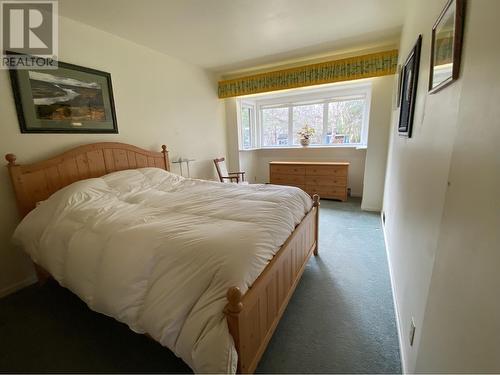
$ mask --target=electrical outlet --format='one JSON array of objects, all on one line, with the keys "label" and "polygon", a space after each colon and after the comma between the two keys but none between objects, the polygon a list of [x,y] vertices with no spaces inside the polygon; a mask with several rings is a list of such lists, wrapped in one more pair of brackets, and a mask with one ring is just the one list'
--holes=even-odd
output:
[{"label": "electrical outlet", "polygon": [[412,316],[411,320],[410,331],[409,336],[410,346],[413,346],[415,333],[416,328],[415,326],[414,319]]}]

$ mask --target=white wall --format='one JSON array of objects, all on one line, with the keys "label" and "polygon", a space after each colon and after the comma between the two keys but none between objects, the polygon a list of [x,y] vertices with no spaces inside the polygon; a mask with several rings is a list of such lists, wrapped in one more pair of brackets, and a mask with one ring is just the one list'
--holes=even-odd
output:
[{"label": "white wall", "polygon": [[468,11],[462,79],[462,92],[459,104],[456,135],[451,160],[446,197],[437,250],[415,371],[424,372],[500,372],[500,199],[498,195],[500,191],[500,74],[498,70],[500,51],[498,16],[500,12],[500,2],[496,1],[471,1]]},{"label": "white wall", "polygon": [[[439,232],[439,228],[444,204],[448,173],[456,124],[456,119],[462,83],[461,80],[439,93],[432,95],[427,95],[430,51],[430,31],[446,0],[415,0],[409,2],[405,23],[402,31],[399,61],[403,63],[414,44],[419,34],[423,35],[418,86],[412,138],[401,137],[397,135],[398,111],[394,111],[391,132],[391,138],[384,195],[384,211],[386,216],[385,233],[401,332],[402,356],[408,372],[414,371],[421,330]],[[410,323],[413,316],[417,327],[413,348],[409,344]]]},{"label": "white wall", "polygon": [[[0,122],[2,126],[0,136],[0,154],[17,153],[19,163],[30,162],[46,158],[80,144],[103,141],[119,141],[133,144],[148,149],[159,150],[162,143],[167,145],[173,158],[180,156],[197,159],[192,168],[192,176],[203,178],[214,178],[213,157],[226,154],[226,140],[223,102],[217,98],[215,78],[198,68],[69,19],[61,18],[59,27],[60,41],[59,49],[61,61],[111,72],[119,130],[119,135],[29,134],[20,134],[8,73],[4,70],[0,71]],[[33,274],[30,263],[21,251],[10,245],[10,238],[18,220],[12,189],[6,168],[0,168],[0,244],[0,296],[30,280]],[[177,167],[173,164],[172,170],[177,172]]]},{"label": "white wall", "polygon": [[[245,176],[246,180],[250,183],[257,183],[257,175],[258,173],[257,168],[259,164],[257,150],[250,150],[246,151],[239,151],[239,170],[245,172]],[[232,168],[232,171],[235,171],[235,168]]]},{"label": "white wall", "polygon": [[239,171],[240,169],[238,134],[238,124],[239,118],[237,114],[239,109],[239,106],[236,98],[228,98],[224,100],[225,104],[226,137],[227,145],[226,163],[229,171]]},{"label": "white wall", "polygon": [[386,165],[388,149],[389,133],[391,122],[391,111],[393,99],[393,94],[394,82],[398,78],[395,76],[385,76],[372,79],[372,91],[370,111],[370,122],[363,179],[362,202],[361,208],[364,210],[376,211],[380,211],[382,207]]},{"label": "white wall", "polygon": [[[386,216],[385,233],[401,332],[402,355],[406,371],[450,372],[476,372],[486,369],[499,371],[498,360],[499,347],[498,302],[499,279],[493,272],[491,264],[499,265],[498,236],[491,228],[500,226],[498,215],[498,152],[495,152],[494,133],[498,144],[498,90],[500,82],[495,61],[498,61],[498,23],[492,19],[499,11],[499,2],[482,0],[470,2],[466,20],[465,48],[461,79],[436,94],[428,95],[430,37],[432,26],[447,0],[413,0],[409,2],[400,45],[400,63],[404,60],[420,33],[423,37],[413,136],[409,139],[398,136],[396,130],[397,112],[393,113],[392,127],[384,196],[384,209]],[[413,315],[417,328],[413,347],[409,346],[409,327]]]}]

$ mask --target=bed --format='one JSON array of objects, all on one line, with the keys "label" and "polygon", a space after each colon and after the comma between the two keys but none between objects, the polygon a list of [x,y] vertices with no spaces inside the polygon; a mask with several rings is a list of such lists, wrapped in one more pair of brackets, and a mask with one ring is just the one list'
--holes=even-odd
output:
[{"label": "bed", "polygon": [[[172,350],[197,372],[254,372],[312,253],[317,255],[319,197],[307,198],[295,188],[286,188],[269,185],[241,186],[183,178],[169,173],[168,149],[162,145],[162,152],[152,152],[127,144],[106,142],[80,146],[48,160],[20,166],[13,154],[6,155],[20,216],[28,216],[16,231],[18,240],[33,258],[39,281],[51,277],[77,294],[94,310],[111,316],[129,325],[132,330],[146,334]],[[183,251],[194,263],[177,265]],[[107,243],[103,251],[90,251],[93,240],[95,244]],[[103,241],[99,233],[120,233]],[[181,313],[170,315],[172,305]],[[194,232],[194,236],[184,238],[182,234]],[[283,215],[290,215],[290,220],[282,220]],[[251,249],[259,247],[259,252],[254,254]],[[75,240],[74,233],[82,234]],[[178,316],[189,316],[182,321]]]}]

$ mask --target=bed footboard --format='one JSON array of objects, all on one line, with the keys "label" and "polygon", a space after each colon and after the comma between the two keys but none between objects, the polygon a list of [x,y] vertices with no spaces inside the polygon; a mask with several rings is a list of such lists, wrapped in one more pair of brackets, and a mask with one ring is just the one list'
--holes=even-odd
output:
[{"label": "bed footboard", "polygon": [[319,196],[315,194],[313,207],[294,231],[244,296],[237,287],[230,288],[227,293],[228,303],[224,310],[227,319],[229,330],[233,338],[238,354],[238,373],[250,373],[254,372],[299,281],[308,260],[312,253],[318,255]]}]

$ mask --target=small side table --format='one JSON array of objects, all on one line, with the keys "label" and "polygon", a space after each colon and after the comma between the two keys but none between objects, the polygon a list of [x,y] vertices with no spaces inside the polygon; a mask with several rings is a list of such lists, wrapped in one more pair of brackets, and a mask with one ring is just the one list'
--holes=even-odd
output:
[{"label": "small side table", "polygon": [[183,164],[186,163],[187,177],[190,177],[190,162],[196,161],[195,159],[191,159],[183,158],[180,157],[174,161],[171,162],[174,164],[179,164],[180,174],[182,177],[183,175]]}]

